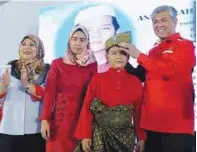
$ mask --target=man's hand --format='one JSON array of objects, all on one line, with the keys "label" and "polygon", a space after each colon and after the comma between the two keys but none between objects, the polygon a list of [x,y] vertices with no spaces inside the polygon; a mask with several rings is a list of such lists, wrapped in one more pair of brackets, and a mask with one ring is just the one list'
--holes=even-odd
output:
[{"label": "man's hand", "polygon": [[127,52],[132,58],[137,59],[139,57],[140,53],[141,53],[139,49],[138,50],[134,44],[133,44],[122,42],[124,43],[120,43],[119,46],[123,47],[125,52]]}]

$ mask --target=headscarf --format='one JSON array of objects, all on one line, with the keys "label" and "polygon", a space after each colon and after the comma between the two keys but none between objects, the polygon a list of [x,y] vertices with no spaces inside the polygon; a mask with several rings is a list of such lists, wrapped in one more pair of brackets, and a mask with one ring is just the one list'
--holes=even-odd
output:
[{"label": "headscarf", "polygon": [[44,81],[47,71],[48,73],[49,65],[44,64],[44,53],[45,55],[44,47],[43,43],[40,38],[34,35],[27,35],[22,39],[21,44],[27,38],[31,39],[34,42],[37,49],[36,57],[31,60],[25,61],[21,55],[19,49],[19,60],[12,61],[7,64],[12,64],[12,70],[11,74],[18,79],[20,79],[21,75],[21,69],[24,68],[26,69],[27,73],[27,77],[28,82],[29,82],[37,84],[41,84]]},{"label": "headscarf", "polygon": [[[70,35],[68,42],[68,49],[63,59],[65,63],[75,65],[85,67],[83,66],[87,66],[87,65],[96,61],[92,52],[89,48],[89,35],[87,30],[84,26],[80,25],[78,25],[74,27]],[[79,54],[77,54],[77,55],[70,50],[70,42],[73,36],[73,35],[77,30],[81,30],[85,35],[86,37],[88,42],[87,49],[83,51]]]},{"label": "headscarf", "polygon": [[37,52],[36,57],[39,59],[43,59],[45,54],[44,46],[42,40],[38,37],[34,35],[29,35],[25,36],[22,40],[21,43],[27,38],[31,39],[35,44],[37,48]]},{"label": "headscarf", "polygon": [[107,40],[105,44],[106,48],[106,50],[108,50],[112,47],[115,46],[119,46],[119,44],[123,42],[127,43],[131,43],[132,41],[131,32],[129,31],[125,32],[123,32],[115,35],[111,37]]}]

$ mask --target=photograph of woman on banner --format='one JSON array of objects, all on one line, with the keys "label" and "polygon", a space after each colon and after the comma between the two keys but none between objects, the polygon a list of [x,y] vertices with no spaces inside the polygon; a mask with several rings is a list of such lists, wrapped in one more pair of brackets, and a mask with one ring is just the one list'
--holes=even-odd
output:
[{"label": "photograph of woman on banner", "polygon": [[80,10],[76,16],[74,23],[75,25],[79,24],[84,26],[88,29],[90,37],[90,48],[93,52],[99,66],[98,67],[98,72],[102,72],[107,71],[108,67],[106,64],[105,53],[106,55],[105,44],[106,40],[112,36],[113,36],[118,33],[119,27],[120,27],[118,21],[117,21],[115,12],[114,8],[108,5],[98,5],[94,6],[88,7],[87,8]]},{"label": "photograph of woman on banner", "polygon": [[75,26],[72,31],[69,38],[68,45],[68,49],[64,57],[56,59],[52,62],[50,70],[47,78],[46,85],[46,89],[44,99],[44,103],[41,117],[42,121],[42,125],[41,130],[43,138],[45,138],[47,143],[46,148],[46,152],[73,152],[73,151],[77,144],[77,140],[74,136],[74,133],[80,112],[87,86],[92,77],[97,71],[97,64],[93,55],[89,50],[89,40],[88,31],[82,26]]},{"label": "photograph of woman on banner", "polygon": [[90,83],[85,97],[84,102],[75,133],[76,138],[81,141],[83,151],[88,152],[92,151],[95,152],[108,152],[106,151],[115,152],[133,152],[135,144],[136,134],[138,139],[137,150],[139,152],[144,152],[144,141],[146,137],[144,130],[140,129],[140,119],[142,96],[142,85],[139,79],[133,75],[126,72],[125,67],[129,59],[129,55],[118,45],[123,42],[131,43],[131,37],[130,32],[123,32],[125,33],[120,33],[110,38],[106,42],[106,59],[110,66],[110,68],[107,72],[99,73],[92,79]]},{"label": "photograph of woman on banner", "polygon": [[9,61],[10,68],[5,71],[1,78],[0,87],[0,97],[1,107],[0,112],[1,116],[0,127],[0,152],[45,152],[45,142],[40,133],[40,123],[39,118],[41,110],[42,104],[41,102],[43,98],[44,93],[44,89],[43,85],[50,66],[44,63],[44,47],[42,41],[37,37],[33,35],[26,35],[22,40],[19,47],[19,60]]},{"label": "photograph of woman on banner", "polygon": [[[46,60],[50,61],[54,58],[58,58],[64,55],[66,48],[67,50],[67,45],[65,45],[65,41],[67,41],[67,37],[69,37],[71,30],[73,26],[80,25],[84,26],[88,30],[90,37],[90,49],[93,53],[98,64],[98,72],[105,72],[109,68],[106,64],[105,53],[106,55],[105,46],[105,41],[112,36],[122,31],[132,30],[133,40],[134,44],[136,39],[134,25],[131,18],[124,11],[119,8],[114,6],[115,5],[96,3],[92,2],[87,4],[81,2],[75,3],[69,4],[65,6],[59,7],[54,7],[54,9],[44,9],[40,15],[40,29],[39,34],[44,38],[44,42],[46,42],[48,50],[50,55],[46,56]],[[48,39],[47,35],[45,34],[49,32],[45,29],[46,25],[51,29],[51,33],[48,33],[54,38]],[[50,20],[51,16],[57,19],[54,21],[57,26],[53,26]]]}]

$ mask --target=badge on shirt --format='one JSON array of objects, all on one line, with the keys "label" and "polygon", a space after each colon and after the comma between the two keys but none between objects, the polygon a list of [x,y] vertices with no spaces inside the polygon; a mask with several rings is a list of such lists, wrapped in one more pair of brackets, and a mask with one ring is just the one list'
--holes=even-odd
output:
[{"label": "badge on shirt", "polygon": [[163,51],[162,54],[171,53],[173,53],[173,48],[172,47],[168,49]]}]

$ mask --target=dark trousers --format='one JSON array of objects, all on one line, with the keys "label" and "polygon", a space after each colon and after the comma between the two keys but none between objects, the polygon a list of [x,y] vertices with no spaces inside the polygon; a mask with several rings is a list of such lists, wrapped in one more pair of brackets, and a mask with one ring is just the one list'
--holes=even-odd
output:
[{"label": "dark trousers", "polygon": [[194,136],[187,134],[180,134],[162,133],[150,131],[147,131],[147,138],[145,146],[145,152],[192,152],[192,146],[194,142]]},{"label": "dark trousers", "polygon": [[45,152],[45,142],[43,138],[42,139],[41,134],[35,134],[17,135],[12,135],[0,134],[0,152]]}]

